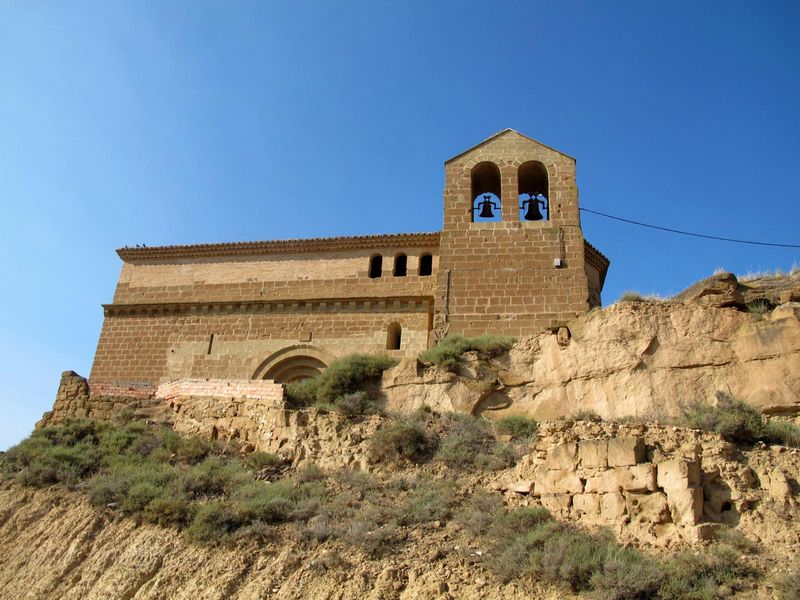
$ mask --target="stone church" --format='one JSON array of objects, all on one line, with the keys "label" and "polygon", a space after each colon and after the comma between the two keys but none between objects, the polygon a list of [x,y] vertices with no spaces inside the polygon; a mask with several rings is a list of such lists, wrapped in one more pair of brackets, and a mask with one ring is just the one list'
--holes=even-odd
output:
[{"label": "stone church", "polygon": [[112,303],[104,305],[104,321],[89,381],[100,390],[105,386],[149,387],[179,379],[271,380],[281,383],[317,375],[335,358],[354,352],[414,356],[450,332],[470,336],[488,332],[519,336],[557,328],[599,303],[609,261],[583,238],[580,223],[575,159],[508,128],[446,161],[443,226],[441,232],[118,249],[123,265]]}]

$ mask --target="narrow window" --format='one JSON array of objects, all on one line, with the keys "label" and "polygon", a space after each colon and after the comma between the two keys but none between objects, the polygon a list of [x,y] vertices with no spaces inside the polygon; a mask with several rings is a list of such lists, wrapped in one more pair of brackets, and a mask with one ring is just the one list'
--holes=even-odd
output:
[{"label": "narrow window", "polygon": [[376,255],[370,258],[369,277],[372,278],[377,278],[381,277],[382,273],[382,255]]},{"label": "narrow window", "polygon": [[537,161],[529,161],[520,165],[518,172],[518,197],[520,205],[520,220],[532,221],[549,220],[549,197],[548,174],[544,165]]},{"label": "narrow window", "polygon": [[474,166],[471,173],[471,197],[472,201],[471,212],[473,222],[499,221],[502,219],[501,212],[501,179],[499,167],[491,162],[482,162]]},{"label": "narrow window", "polygon": [[401,346],[402,328],[399,323],[391,323],[387,329],[387,341],[386,348],[389,350],[399,350]]},{"label": "narrow window", "polygon": [[214,334],[210,334],[207,350],[207,355],[210,355],[212,351],[214,339]]},{"label": "narrow window", "polygon": [[407,256],[404,254],[400,254],[395,257],[393,275],[397,277],[403,277],[407,275]]},{"label": "narrow window", "polygon": [[420,256],[419,263],[419,276],[428,276],[432,275],[432,255],[428,254],[424,254]]}]

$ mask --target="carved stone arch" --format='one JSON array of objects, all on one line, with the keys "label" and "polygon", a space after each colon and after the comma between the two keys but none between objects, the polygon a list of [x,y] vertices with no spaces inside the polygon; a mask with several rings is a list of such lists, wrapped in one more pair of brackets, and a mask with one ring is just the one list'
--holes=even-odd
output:
[{"label": "carved stone arch", "polygon": [[332,355],[317,347],[305,344],[298,344],[279,350],[271,355],[259,365],[254,374],[252,379],[270,379],[280,383],[286,383],[319,376],[330,364],[335,359]]}]

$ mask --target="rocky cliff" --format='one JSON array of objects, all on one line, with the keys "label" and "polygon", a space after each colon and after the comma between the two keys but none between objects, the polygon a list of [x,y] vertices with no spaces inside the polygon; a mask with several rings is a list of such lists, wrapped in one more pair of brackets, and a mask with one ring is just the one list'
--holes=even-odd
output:
[{"label": "rocky cliff", "polygon": [[594,310],[556,332],[523,338],[507,354],[488,363],[472,355],[453,373],[409,360],[384,375],[383,386],[390,409],[405,410],[425,404],[441,410],[453,410],[485,415],[526,414],[542,420],[564,417],[581,410],[591,410],[606,418],[675,416],[683,402],[712,401],[717,391],[726,391],[771,414],[795,415],[800,411],[800,302],[786,302],[771,310],[766,302],[753,311],[730,306],[735,293],[715,278],[701,289],[712,289],[717,293],[704,295],[697,288],[681,300],[664,301],[646,300],[622,301],[607,308]]}]

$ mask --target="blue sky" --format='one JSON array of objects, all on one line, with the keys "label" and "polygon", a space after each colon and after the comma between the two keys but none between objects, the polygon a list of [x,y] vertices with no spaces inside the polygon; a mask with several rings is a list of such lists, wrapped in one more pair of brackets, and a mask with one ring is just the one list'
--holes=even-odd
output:
[{"label": "blue sky", "polygon": [[[0,449],[21,439],[51,404],[62,369],[88,375],[102,320],[100,304],[111,300],[121,263],[113,250],[124,245],[148,245],[439,230],[441,223],[444,160],[507,126],[577,157],[581,206],[661,225],[726,236],[797,244],[800,182],[800,5],[796,2],[533,2],[416,2],[72,1],[0,0],[0,204],[4,226],[0,241],[0,358],[6,369],[1,403]],[[716,243],[655,232],[584,215],[584,235],[613,261],[603,298],[608,304],[629,288],[668,296],[721,267],[739,273],[800,265],[800,251]]]}]

